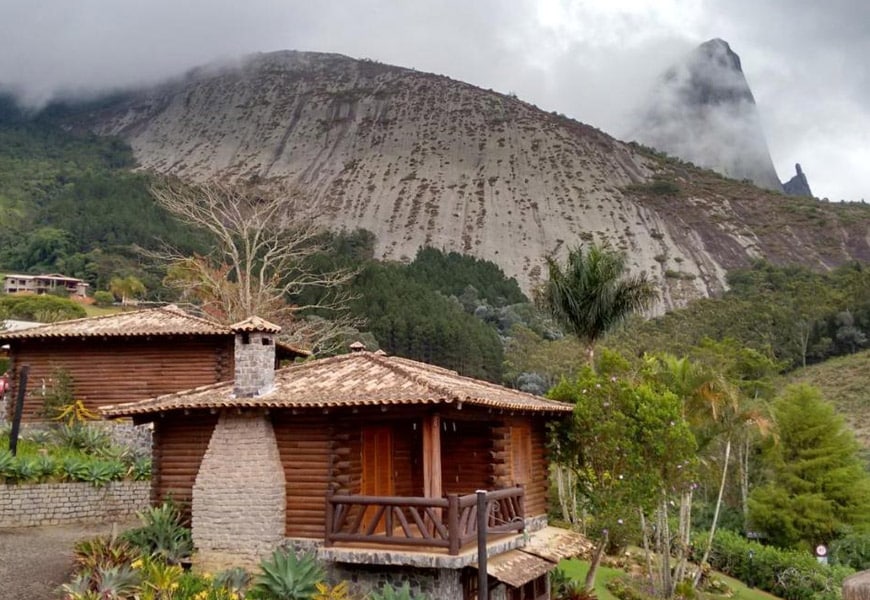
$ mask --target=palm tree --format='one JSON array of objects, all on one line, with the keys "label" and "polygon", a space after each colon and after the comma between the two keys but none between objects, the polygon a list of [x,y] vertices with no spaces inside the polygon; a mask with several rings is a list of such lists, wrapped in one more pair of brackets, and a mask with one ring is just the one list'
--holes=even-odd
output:
[{"label": "palm tree", "polygon": [[145,293],[146,289],[143,283],[133,275],[122,278],[118,277],[112,278],[109,285],[109,291],[116,297],[120,298],[123,306],[127,306],[133,298],[140,296]]},{"label": "palm tree", "polygon": [[657,297],[654,285],[644,275],[630,276],[626,275],[625,257],[619,252],[592,244],[585,250],[581,247],[570,249],[564,270],[553,257],[546,257],[550,279],[536,291],[536,300],[559,324],[585,344],[588,364],[594,368],[594,350],[596,342],[614,327],[635,311],[647,309]]}]

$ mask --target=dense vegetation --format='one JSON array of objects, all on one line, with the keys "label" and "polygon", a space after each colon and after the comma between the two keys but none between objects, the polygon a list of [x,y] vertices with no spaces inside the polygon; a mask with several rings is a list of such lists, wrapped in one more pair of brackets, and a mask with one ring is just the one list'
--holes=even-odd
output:
[{"label": "dense vegetation", "polygon": [[131,149],[120,140],[67,132],[55,126],[45,117],[27,118],[7,99],[0,97],[0,270],[30,272],[59,272],[86,280],[96,289],[106,289],[113,276],[134,274],[144,281],[147,288],[159,293],[161,274],[142,259],[133,247],[156,248],[163,239],[191,251],[202,247],[203,241],[156,206],[149,193],[151,176],[130,171],[134,164]]},{"label": "dense vegetation", "polygon": [[730,290],[721,297],[694,301],[686,308],[646,322],[637,320],[609,342],[628,354],[665,350],[681,355],[704,338],[720,339],[729,337],[746,346],[768,353],[788,369],[855,352],[867,347],[870,336],[870,269],[860,263],[853,263],[826,273],[817,273],[801,267],[780,267],[759,261],[750,268],[731,271],[728,276]]}]

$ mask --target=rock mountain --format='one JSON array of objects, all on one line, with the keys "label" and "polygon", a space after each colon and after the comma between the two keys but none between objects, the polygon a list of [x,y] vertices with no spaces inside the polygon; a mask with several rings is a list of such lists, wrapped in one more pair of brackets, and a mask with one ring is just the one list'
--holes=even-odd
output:
[{"label": "rock mountain", "polygon": [[[748,179],[760,187],[778,191],[784,191],[772,161],[753,94],[743,72],[740,58],[723,39],[714,39],[700,45],[683,60],[666,71],[648,100],[636,129],[631,136],[645,144],[735,179]],[[796,178],[803,177],[804,185],[792,185],[784,190],[791,195],[811,195],[805,177],[799,169]]]},{"label": "rock mountain", "polygon": [[119,95],[67,114],[66,124],[128,139],[142,167],[196,181],[218,177],[297,189],[295,209],[335,229],[365,227],[377,235],[377,252],[386,259],[408,259],[424,244],[493,260],[528,289],[542,274],[543,256],[592,239],[625,250],[633,270],[648,272],[662,284],[662,309],[723,290],[725,270],[764,257],[776,262],[798,262],[822,269],[854,259],[870,260],[870,213],[863,207],[830,205],[763,191],[663,157],[648,149],[620,142],[591,127],[508,96],[435,75],[337,55],[286,51],[252,56],[234,65],[206,67],[160,86]]}]

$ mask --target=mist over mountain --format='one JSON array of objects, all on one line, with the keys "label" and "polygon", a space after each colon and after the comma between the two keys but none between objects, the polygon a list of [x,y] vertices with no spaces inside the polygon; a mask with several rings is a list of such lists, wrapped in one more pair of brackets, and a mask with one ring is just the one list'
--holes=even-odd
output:
[{"label": "mist over mountain", "polygon": [[[839,207],[810,200],[791,199],[662,157],[559,114],[546,112],[525,101],[440,76],[335,54],[286,51],[250,56],[234,63],[207,66],[166,83],[107,98],[87,105],[49,108],[64,127],[118,136],[129,142],[141,167],[196,182],[215,178],[260,184],[286,195],[295,210],[335,230],[365,228],[377,235],[377,257],[408,261],[422,245],[453,250],[494,261],[529,290],[543,275],[543,256],[562,255],[567,247],[594,240],[624,251],[633,272],[644,271],[660,284],[661,298],[658,311],[724,290],[726,271],[760,258],[824,269],[855,259],[870,260],[870,220],[864,206]],[[745,92],[727,96],[746,100]]]},{"label": "mist over mountain", "polygon": [[754,97],[742,69],[740,58],[723,39],[714,39],[700,45],[683,60],[664,73],[641,112],[633,137],[645,144],[735,179],[748,179],[760,187],[781,192],[783,188],[772,161]]}]

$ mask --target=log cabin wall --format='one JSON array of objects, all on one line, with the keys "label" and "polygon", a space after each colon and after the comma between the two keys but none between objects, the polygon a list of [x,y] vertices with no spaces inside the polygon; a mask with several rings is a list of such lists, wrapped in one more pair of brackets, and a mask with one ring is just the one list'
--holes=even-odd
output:
[{"label": "log cabin wall", "polygon": [[547,439],[546,424],[543,419],[533,419],[531,429],[531,447],[532,451],[531,480],[526,486],[525,512],[527,516],[533,516],[546,515],[548,511],[549,471],[549,464],[547,456]]},{"label": "log cabin wall", "polygon": [[365,426],[390,426],[393,437],[393,461],[395,490],[396,496],[423,496],[421,419],[411,416],[387,420],[357,414],[337,417],[339,424],[336,428],[336,451],[342,458],[337,465],[335,475],[339,485],[335,486],[335,493],[360,494],[362,487],[362,431]]},{"label": "log cabin wall", "polygon": [[487,422],[444,419],[442,423],[441,441],[442,445],[442,486],[444,494],[456,494],[463,495],[472,493],[479,489],[493,489],[492,451],[492,424]]},{"label": "log cabin wall", "polygon": [[185,519],[189,522],[193,487],[199,468],[217,422],[218,416],[207,411],[198,411],[189,415],[170,415],[154,420],[154,443],[152,453],[152,504],[158,504],[171,498],[180,508]]},{"label": "log cabin wall", "polygon": [[529,480],[523,484],[525,488],[525,511],[527,516],[546,515],[548,509],[549,469],[548,471],[546,422],[543,418],[525,417],[510,417],[493,427],[493,441],[492,462],[494,486],[499,488],[512,486],[521,483],[515,480],[512,459],[514,444],[512,429],[527,429],[531,453],[528,464]]},{"label": "log cabin wall", "polygon": [[337,452],[343,445],[340,435],[325,416],[306,416],[294,415],[289,411],[275,411],[272,418],[273,426],[284,471],[286,488],[286,515],[285,534],[289,537],[318,538],[322,539],[325,535],[326,498],[331,478],[337,481],[342,480],[342,473],[347,470],[345,451]]},{"label": "log cabin wall", "polygon": [[138,400],[232,379],[233,375],[233,338],[229,336],[157,336],[146,338],[23,339],[11,341],[12,370],[16,377],[21,366],[30,365],[28,389],[22,417],[24,421],[40,420],[43,407],[42,391],[50,386],[56,368],[64,369],[73,379],[75,399],[81,399],[89,409],[94,410],[99,406]]}]

